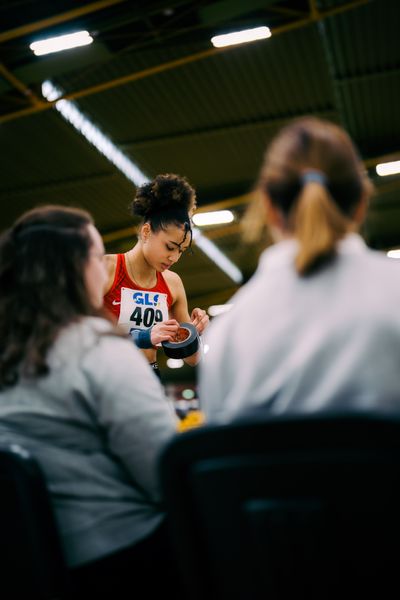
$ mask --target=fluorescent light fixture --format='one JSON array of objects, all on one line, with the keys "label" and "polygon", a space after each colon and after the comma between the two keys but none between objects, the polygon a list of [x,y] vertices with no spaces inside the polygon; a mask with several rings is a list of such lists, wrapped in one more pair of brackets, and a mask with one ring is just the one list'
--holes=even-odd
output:
[{"label": "fluorescent light fixture", "polygon": [[218,48],[233,45],[250,42],[271,37],[271,32],[269,28],[264,26],[238,31],[227,34],[218,35],[211,38],[212,45]]},{"label": "fluorescent light fixture", "polygon": [[384,176],[396,174],[400,173],[400,160],[396,161],[395,161],[377,164],[376,167],[376,173],[380,176]]},{"label": "fluorescent light fixture", "polygon": [[80,31],[72,33],[37,41],[30,44],[30,48],[36,56],[38,56],[61,51],[77,47],[91,44],[93,40],[88,31]]},{"label": "fluorescent light fixture", "polygon": [[234,217],[233,213],[229,210],[220,210],[222,211],[217,211],[198,213],[194,215],[192,219],[196,226],[203,226],[229,223],[233,221]]},{"label": "fluorescent light fixture", "polygon": [[[77,107],[75,103],[67,100],[61,100],[55,104],[56,110],[103,155],[113,164],[131,181],[138,187],[150,181],[131,160],[119,150],[111,140],[100,131],[98,127],[91,122]],[[47,100],[52,101],[62,96],[63,92],[49,81],[45,81],[42,85],[42,94]]]},{"label": "fluorescent light fixture", "polygon": [[389,251],[388,250],[387,255],[388,257],[393,258],[400,259],[400,249],[394,249]]},{"label": "fluorescent light fixture", "polygon": [[[67,100],[60,100],[53,105],[57,111],[82,135],[121,172],[136,186],[140,186],[151,181],[125,154],[123,154],[112,141],[99,130],[78,108],[74,102]],[[212,241],[206,238],[195,226],[193,232],[193,238],[200,249],[224,272],[236,283],[240,284],[243,279],[242,273],[218,248]],[[64,92],[48,80],[42,84],[42,94],[49,101],[53,101],[62,96]]]},{"label": "fluorescent light fixture", "polygon": [[184,363],[185,362],[181,359],[177,359],[169,358],[166,363],[169,368],[173,369],[177,369],[183,367]]},{"label": "fluorescent light fixture", "polygon": [[232,308],[233,304],[223,304],[221,305],[211,305],[208,309],[208,314],[213,317],[224,313],[228,311]]},{"label": "fluorescent light fixture", "polygon": [[224,272],[236,283],[239,284],[243,282],[243,275],[236,265],[225,256],[218,247],[202,234],[198,228],[193,228],[193,239],[198,247]]}]

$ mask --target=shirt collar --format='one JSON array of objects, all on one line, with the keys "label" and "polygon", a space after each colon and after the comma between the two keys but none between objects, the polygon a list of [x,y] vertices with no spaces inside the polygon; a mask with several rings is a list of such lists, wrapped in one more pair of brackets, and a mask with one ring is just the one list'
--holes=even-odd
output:
[{"label": "shirt collar", "polygon": [[[289,264],[293,264],[297,252],[298,246],[298,241],[292,238],[275,244],[267,248],[261,255],[259,263],[259,268],[263,270],[274,268],[280,268]],[[349,233],[338,243],[337,250],[338,254],[343,255],[363,254],[367,249],[365,242],[359,234],[353,233]]]}]

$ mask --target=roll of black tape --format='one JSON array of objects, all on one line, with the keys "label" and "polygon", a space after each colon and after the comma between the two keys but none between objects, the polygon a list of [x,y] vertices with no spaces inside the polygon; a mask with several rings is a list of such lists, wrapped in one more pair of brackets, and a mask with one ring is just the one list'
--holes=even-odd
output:
[{"label": "roll of black tape", "polygon": [[195,326],[190,323],[181,322],[176,337],[176,341],[171,342],[167,341],[162,343],[163,348],[166,355],[171,358],[184,358],[193,355],[199,349],[199,338]]}]

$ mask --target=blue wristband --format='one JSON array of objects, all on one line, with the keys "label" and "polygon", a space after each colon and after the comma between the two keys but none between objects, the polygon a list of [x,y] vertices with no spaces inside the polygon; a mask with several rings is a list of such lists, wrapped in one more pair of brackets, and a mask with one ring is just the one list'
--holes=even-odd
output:
[{"label": "blue wristband", "polygon": [[144,330],[137,329],[133,329],[130,331],[130,335],[138,348],[145,349],[149,349],[153,347],[153,345],[151,342],[151,328]]}]

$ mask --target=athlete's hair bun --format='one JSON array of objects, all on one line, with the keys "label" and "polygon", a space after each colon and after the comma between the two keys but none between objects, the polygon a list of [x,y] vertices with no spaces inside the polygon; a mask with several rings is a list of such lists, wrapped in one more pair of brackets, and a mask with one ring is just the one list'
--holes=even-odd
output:
[{"label": "athlete's hair bun", "polygon": [[141,186],[137,190],[136,195],[131,204],[131,209],[132,215],[146,218],[150,215],[161,212],[175,210],[182,210],[189,214],[195,209],[195,190],[191,187],[186,178],[175,174],[160,174],[152,181]]}]

